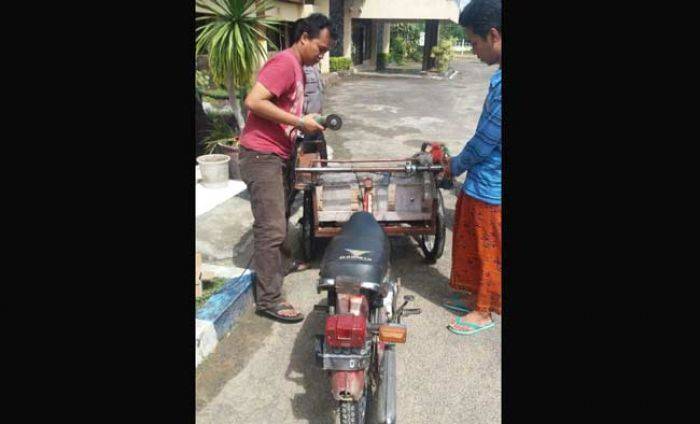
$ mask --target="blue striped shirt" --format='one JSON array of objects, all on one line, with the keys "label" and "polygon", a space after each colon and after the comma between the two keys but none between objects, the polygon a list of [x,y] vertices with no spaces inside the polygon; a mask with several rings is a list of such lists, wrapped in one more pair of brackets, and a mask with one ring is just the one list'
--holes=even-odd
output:
[{"label": "blue striped shirt", "polygon": [[500,67],[491,78],[488,92],[475,134],[465,145],[460,154],[451,160],[451,173],[455,178],[468,170],[467,177],[462,189],[468,195],[484,202],[497,205],[501,205],[501,149],[502,145],[501,122],[501,71]]}]

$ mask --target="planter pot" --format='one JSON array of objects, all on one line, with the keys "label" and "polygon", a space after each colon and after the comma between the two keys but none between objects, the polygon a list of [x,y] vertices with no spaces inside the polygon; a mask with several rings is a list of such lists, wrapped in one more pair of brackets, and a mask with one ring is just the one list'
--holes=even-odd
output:
[{"label": "planter pot", "polygon": [[218,143],[218,149],[220,153],[225,155],[229,157],[230,161],[228,162],[229,172],[229,179],[241,180],[240,171],[238,160],[238,153],[239,151],[238,146],[234,146],[226,145]]},{"label": "planter pot", "polygon": [[210,154],[197,157],[197,161],[199,165],[202,176],[201,182],[204,187],[209,188],[223,188],[228,185],[229,173],[228,163],[231,159],[229,156],[221,154]]}]

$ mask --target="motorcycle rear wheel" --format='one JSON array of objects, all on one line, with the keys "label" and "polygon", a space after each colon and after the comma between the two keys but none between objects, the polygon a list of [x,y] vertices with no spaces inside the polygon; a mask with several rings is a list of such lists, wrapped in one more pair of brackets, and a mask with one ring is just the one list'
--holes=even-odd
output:
[{"label": "motorcycle rear wheel", "polygon": [[366,394],[358,401],[343,401],[339,402],[337,417],[338,417],[337,423],[342,424],[366,424],[367,406],[367,398]]}]

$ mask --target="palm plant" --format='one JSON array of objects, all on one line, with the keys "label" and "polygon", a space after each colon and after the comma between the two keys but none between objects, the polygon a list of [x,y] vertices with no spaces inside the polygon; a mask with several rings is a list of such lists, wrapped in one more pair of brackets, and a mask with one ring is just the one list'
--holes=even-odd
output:
[{"label": "palm plant", "polygon": [[266,41],[274,46],[273,42],[264,33],[268,29],[276,30],[277,21],[265,17],[265,12],[273,7],[272,0],[197,0],[197,8],[202,11],[202,16],[195,18],[202,23],[196,29],[196,54],[208,51],[208,59],[211,76],[216,84],[224,84],[227,89],[231,106],[241,129],[245,126],[245,122],[236,93],[239,89],[249,86],[256,71],[266,58],[266,50],[261,41]]},{"label": "palm plant", "polygon": [[222,144],[230,146],[234,146],[237,141],[236,135],[230,126],[227,123],[223,116],[217,116],[212,119],[211,130],[208,135],[203,141],[203,149],[209,154],[213,154],[219,144]]}]

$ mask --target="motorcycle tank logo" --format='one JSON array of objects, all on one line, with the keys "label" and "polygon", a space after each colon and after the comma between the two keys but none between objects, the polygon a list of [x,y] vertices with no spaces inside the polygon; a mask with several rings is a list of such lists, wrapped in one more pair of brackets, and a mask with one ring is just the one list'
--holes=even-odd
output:
[{"label": "motorcycle tank logo", "polygon": [[337,259],[342,260],[358,260],[367,262],[371,262],[373,260],[370,258],[364,257],[362,256],[366,254],[371,252],[369,251],[359,250],[347,249],[348,248],[344,249],[351,254],[349,255],[341,256]]}]

